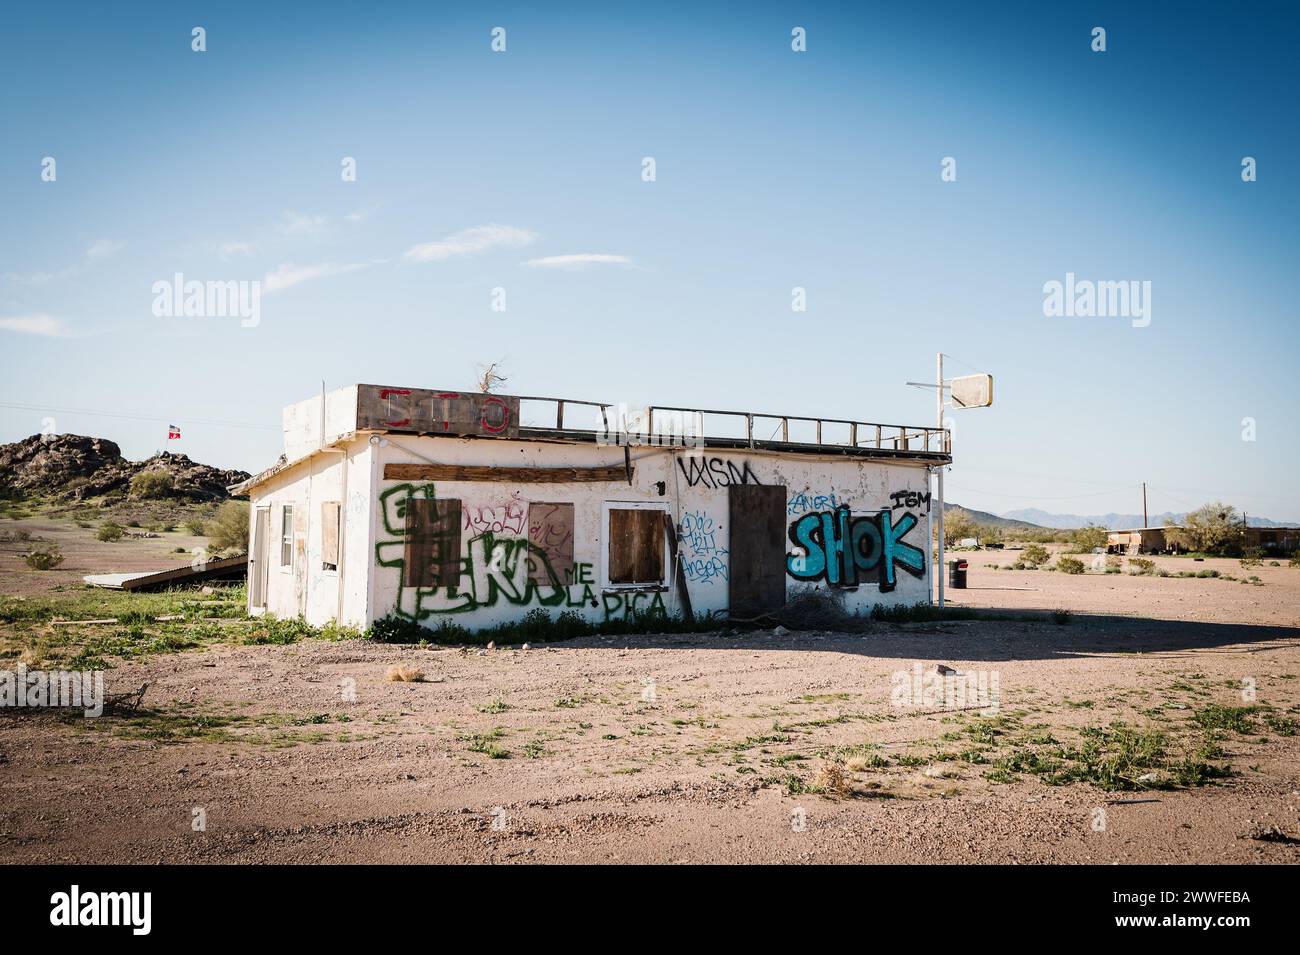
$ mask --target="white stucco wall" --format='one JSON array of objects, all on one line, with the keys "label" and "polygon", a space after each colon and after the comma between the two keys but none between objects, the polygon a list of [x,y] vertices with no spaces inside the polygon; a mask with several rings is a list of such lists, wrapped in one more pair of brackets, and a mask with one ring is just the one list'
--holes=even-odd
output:
[{"label": "white stucco wall", "polygon": [[[922,465],[832,456],[704,449],[702,456],[681,449],[632,448],[635,473],[633,486],[620,482],[545,484],[450,481],[392,481],[382,479],[385,464],[434,462],[481,466],[548,467],[623,465],[623,448],[539,442],[391,436],[376,453],[376,530],[371,570],[371,620],[394,612],[432,626],[445,619],[475,628],[519,618],[530,609],[552,601],[551,614],[572,609],[595,621],[654,606],[661,601],[667,612],[679,612],[677,588],[670,585],[664,592],[635,594],[606,586],[605,509],[608,502],[631,502],[666,509],[683,529],[682,552],[691,601],[696,613],[727,610],[729,566],[728,485],[732,480],[786,486],[786,526],[846,507],[853,522],[888,508],[890,524],[917,522],[900,540],[918,547],[924,573],[918,578],[896,563],[894,586],[882,585],[877,572],[865,573],[855,588],[843,589],[846,607],[867,609],[876,604],[919,603],[930,599],[929,500],[890,499],[895,492],[910,492],[919,499],[928,494],[928,475]],[[401,505],[408,494],[459,499],[462,507],[462,578],[458,589],[402,587],[403,531]],[[574,503],[574,556],[580,580],[559,593],[527,584],[526,561],[511,561],[509,541],[526,541],[529,503]],[[823,574],[814,574],[818,559],[799,561],[803,550],[787,541],[787,553],[796,558],[785,576],[787,594],[804,587],[829,586]],[[493,554],[484,549],[483,531],[490,531],[497,548]]]},{"label": "white stucco wall", "polygon": [[[265,609],[252,606],[253,584],[249,585],[250,613],[268,612],[282,618],[302,616],[315,626],[334,620],[361,628],[367,624],[366,606],[370,566],[370,504],[372,491],[371,448],[361,438],[340,447],[314,456],[261,484],[250,493],[250,554],[255,544],[252,538],[258,509],[269,510],[269,545],[267,549],[267,588]],[[326,502],[340,503],[339,562],[337,570],[324,570],[322,557],[323,537],[322,505]],[[280,560],[283,505],[293,505],[292,560],[287,566]]]},{"label": "white stucco wall", "polygon": [[[373,437],[362,434],[333,451],[321,452],[252,489],[252,509],[270,509],[266,611],[281,617],[302,616],[315,626],[334,620],[360,628],[393,613],[433,626],[446,619],[474,629],[517,619],[533,608],[544,607],[553,615],[570,609],[596,622],[661,606],[667,613],[681,612],[678,590],[671,579],[664,589],[609,586],[605,534],[610,503],[631,503],[667,511],[681,531],[682,569],[695,613],[726,612],[730,571],[729,485],[734,481],[784,486],[787,564],[784,580],[787,596],[805,587],[830,587],[824,558],[793,542],[809,536],[790,530],[799,522],[871,523],[880,534],[882,509],[889,511],[885,532],[912,524],[897,538],[924,567],[919,577],[896,560],[893,586],[883,580],[879,565],[859,571],[855,587],[838,587],[849,609],[928,601],[932,585],[927,471],[918,463],[745,450],[633,448],[634,482],[514,483],[499,481],[385,481],[384,465],[430,463],[498,467],[623,467],[624,449],[586,444],[390,435]],[[410,495],[461,501],[461,578],[456,589],[403,587],[404,505]],[[574,582],[560,589],[528,582],[526,546],[530,504],[572,503]],[[341,501],[339,569],[322,569],[321,503]],[[281,507],[294,505],[293,565],[280,564]]]}]

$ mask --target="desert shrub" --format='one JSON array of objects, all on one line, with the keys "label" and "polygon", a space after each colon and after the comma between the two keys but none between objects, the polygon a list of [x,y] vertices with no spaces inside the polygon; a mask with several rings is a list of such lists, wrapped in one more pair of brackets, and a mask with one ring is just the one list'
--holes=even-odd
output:
[{"label": "desert shrub", "polygon": [[1117,555],[1108,555],[1105,559],[1104,572],[1108,574],[1118,574],[1121,572],[1123,559]]},{"label": "desert shrub", "polygon": [[1224,554],[1234,549],[1240,537],[1241,525],[1239,516],[1234,507],[1218,502],[1212,502],[1186,515],[1183,532],[1191,549],[1196,552],[1211,554]]},{"label": "desert shrub", "polygon": [[206,527],[205,531],[213,550],[222,551],[243,552],[247,550],[249,533],[249,506],[246,501],[225,501],[218,509],[214,518]]},{"label": "desert shrub", "polygon": [[1291,567],[1300,567],[1300,550],[1293,552],[1290,558],[1288,564]]},{"label": "desert shrub", "polygon": [[102,542],[113,542],[121,540],[124,535],[125,531],[122,525],[112,520],[108,520],[101,523],[96,534],[96,538]]},{"label": "desert shrub", "polygon": [[1155,562],[1146,558],[1129,558],[1129,563],[1132,573],[1136,575],[1153,575],[1155,572]]},{"label": "desert shrub", "polygon": [[160,499],[165,498],[172,492],[174,483],[172,475],[164,471],[156,470],[147,470],[136,474],[130,482],[131,496],[143,499]]},{"label": "desert shrub", "polygon": [[629,635],[633,634],[702,632],[719,629],[719,622],[711,613],[689,617],[658,612],[641,613],[630,619],[618,618],[595,624],[575,611],[565,611],[554,617],[544,608],[533,608],[522,619],[475,631],[453,621],[443,620],[434,626],[424,626],[416,622],[393,616],[378,619],[363,635],[367,639],[388,643],[483,644],[490,642],[546,642],[599,634]]},{"label": "desert shrub", "polygon": [[1032,544],[1024,549],[1021,554],[1021,560],[1026,564],[1036,567],[1048,562],[1050,555],[1047,549],[1037,544]]},{"label": "desert shrub", "polygon": [[28,567],[37,570],[48,570],[56,568],[65,560],[56,544],[48,547],[34,549],[24,556],[24,560]]},{"label": "desert shrub", "polygon": [[1266,553],[1263,547],[1247,547],[1243,552],[1240,561],[1241,567],[1246,569],[1260,566]]},{"label": "desert shrub", "polygon": [[1056,567],[1062,573],[1073,575],[1083,574],[1085,571],[1085,567],[1084,563],[1076,558],[1067,556],[1063,556],[1058,559]]},{"label": "desert shrub", "polygon": [[258,619],[258,627],[245,636],[243,643],[255,645],[287,645],[317,635],[317,631],[300,617],[280,619],[268,614]]},{"label": "desert shrub", "polygon": [[946,542],[950,545],[957,540],[965,538],[978,536],[979,527],[969,513],[960,508],[954,508],[945,512],[944,517],[944,534]]},{"label": "desert shrub", "polygon": [[1075,530],[1072,535],[1072,539],[1076,552],[1087,553],[1096,548],[1103,548],[1107,545],[1108,537],[1107,529],[1098,525],[1091,525]]},{"label": "desert shrub", "polygon": [[962,619],[980,619],[980,614],[972,608],[948,606],[941,608],[926,602],[919,602],[915,604],[874,605],[869,615],[872,621],[888,623],[912,623]]},{"label": "desert shrub", "polygon": [[189,534],[196,536],[206,536],[206,525],[204,521],[197,519],[191,519],[183,525]]},{"label": "desert shrub", "polygon": [[857,628],[861,622],[856,616],[844,609],[844,591],[810,587],[794,590],[789,596],[785,605],[775,616],[778,622],[794,630],[845,630]]}]

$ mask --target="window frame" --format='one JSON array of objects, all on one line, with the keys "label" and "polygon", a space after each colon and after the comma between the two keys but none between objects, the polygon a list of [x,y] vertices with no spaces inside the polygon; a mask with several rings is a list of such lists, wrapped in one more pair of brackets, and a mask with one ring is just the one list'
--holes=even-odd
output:
[{"label": "window frame", "polygon": [[[337,576],[342,560],[343,547],[342,542],[342,504],[338,501],[323,501],[321,505],[322,509],[321,517],[322,521],[321,530],[321,550],[320,561],[322,574]],[[331,508],[335,511],[333,515],[335,543],[335,562],[331,564],[325,561],[325,539],[327,523],[326,508]]]},{"label": "window frame", "polygon": [[[280,544],[279,567],[282,572],[292,572],[294,543],[293,523],[294,503],[281,503],[280,508]],[[285,560],[287,548],[288,560]]]},{"label": "window frame", "polygon": [[645,592],[668,591],[672,578],[672,547],[667,535],[667,525],[660,525],[663,536],[663,572],[660,582],[616,583],[610,582],[610,512],[614,510],[651,510],[666,514],[671,522],[673,515],[672,503],[655,501],[607,501],[602,502],[601,535],[601,591],[612,592],[641,591]]}]

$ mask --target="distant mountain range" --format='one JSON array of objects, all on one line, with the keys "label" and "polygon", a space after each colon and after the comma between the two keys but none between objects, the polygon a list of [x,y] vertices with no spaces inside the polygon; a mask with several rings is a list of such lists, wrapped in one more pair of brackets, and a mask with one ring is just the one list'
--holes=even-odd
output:
[{"label": "distant mountain range", "polygon": [[[1006,512],[1002,517],[1007,520],[1056,529],[1069,529],[1083,527],[1090,524],[1100,525],[1108,529],[1125,529],[1143,526],[1142,514],[1111,513],[1095,515],[1057,514],[1034,508],[1025,508]],[[1183,523],[1186,513],[1164,512],[1149,515],[1147,522],[1148,526],[1160,526],[1173,523]],[[1248,526],[1259,527],[1297,526],[1297,522],[1277,521],[1247,514]]]},{"label": "distant mountain range", "polygon": [[1049,525],[1037,525],[1026,520],[1018,519],[1010,515],[1000,516],[991,513],[963,507],[945,500],[943,513],[947,514],[955,510],[962,510],[967,514],[978,524],[1006,529],[1015,529],[1030,530],[1041,529]]}]

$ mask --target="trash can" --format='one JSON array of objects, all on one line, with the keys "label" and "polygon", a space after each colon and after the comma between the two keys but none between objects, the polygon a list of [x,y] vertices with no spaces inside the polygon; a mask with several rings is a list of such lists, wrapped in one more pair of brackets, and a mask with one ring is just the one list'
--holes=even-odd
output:
[{"label": "trash can", "polygon": [[949,587],[952,589],[966,589],[967,581],[968,561],[964,559],[956,559],[948,562],[949,568]]}]

